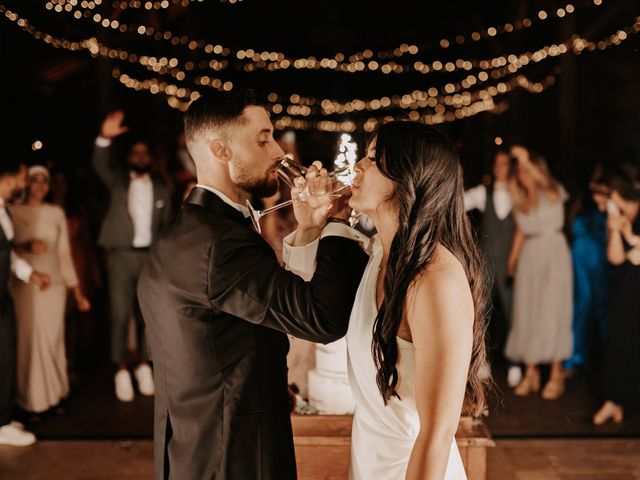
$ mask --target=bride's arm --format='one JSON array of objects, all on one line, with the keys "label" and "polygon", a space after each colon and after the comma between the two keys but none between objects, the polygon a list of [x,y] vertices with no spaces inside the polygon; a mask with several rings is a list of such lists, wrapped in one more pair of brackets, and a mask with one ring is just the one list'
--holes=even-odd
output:
[{"label": "bride's arm", "polygon": [[461,266],[457,261],[440,262],[436,261],[414,285],[407,297],[406,313],[415,350],[415,387],[416,405],[420,421],[420,430],[411,454],[406,475],[406,480],[429,479],[444,479],[451,445],[454,440],[461,413],[472,349],[474,312],[473,303],[467,279]]}]

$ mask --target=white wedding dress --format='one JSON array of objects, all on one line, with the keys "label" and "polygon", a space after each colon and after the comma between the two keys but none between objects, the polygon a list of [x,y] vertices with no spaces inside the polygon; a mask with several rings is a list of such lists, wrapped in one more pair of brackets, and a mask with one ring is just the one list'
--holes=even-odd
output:
[{"label": "white wedding dress", "polygon": [[[350,480],[379,479],[404,479],[412,447],[419,432],[420,424],[415,402],[415,369],[413,344],[397,337],[399,356],[396,366],[399,379],[396,389],[401,400],[393,396],[386,407],[376,384],[376,369],[371,350],[373,326],[377,313],[376,302],[376,282],[382,257],[382,247],[375,236],[372,240],[372,253],[357,293],[347,335],[348,369],[349,380],[355,399],[356,406],[352,430]],[[445,476],[445,480],[467,480],[455,439],[452,439]]]},{"label": "white wedding dress", "polygon": [[[347,335],[348,376],[356,405],[352,428],[350,480],[404,480],[412,448],[421,427],[415,403],[415,384],[414,345],[398,337],[399,356],[397,364],[399,379],[396,389],[401,399],[393,397],[385,407],[376,383],[376,369],[371,351],[373,325],[377,314],[375,294],[377,277],[383,253],[377,236],[370,241],[370,258],[357,292]],[[288,269],[306,278],[311,277],[318,241],[304,247],[291,247],[290,236],[284,241],[284,254]],[[465,470],[454,438],[452,438],[444,480],[466,480]]]}]

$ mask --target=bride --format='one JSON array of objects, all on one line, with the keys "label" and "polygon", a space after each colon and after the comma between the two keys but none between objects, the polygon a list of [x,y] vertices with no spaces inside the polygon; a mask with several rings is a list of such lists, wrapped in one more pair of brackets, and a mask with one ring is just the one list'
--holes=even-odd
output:
[{"label": "bride", "polygon": [[[483,269],[464,209],[462,171],[456,150],[449,139],[433,127],[412,122],[391,122],[381,126],[368,146],[366,156],[357,163],[349,206],[371,218],[378,232],[368,246],[370,259],[358,290],[347,333],[348,373],[356,404],[352,430],[350,480],[386,479],[467,479],[455,441],[455,434],[461,413],[478,414],[484,406],[484,382],[479,372],[486,370],[484,290]],[[307,277],[311,275],[320,232],[309,207],[296,201],[299,229],[284,240],[288,268]],[[327,172],[322,171],[308,182],[324,178]],[[306,186],[301,179],[293,196]]]}]

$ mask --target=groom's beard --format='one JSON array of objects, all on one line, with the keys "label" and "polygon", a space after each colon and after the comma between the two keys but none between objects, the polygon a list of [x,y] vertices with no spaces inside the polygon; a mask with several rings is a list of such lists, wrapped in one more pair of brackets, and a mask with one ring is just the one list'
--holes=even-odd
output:
[{"label": "groom's beard", "polygon": [[236,185],[251,195],[261,198],[271,197],[277,193],[279,189],[279,176],[274,176],[270,173],[276,170],[278,165],[277,164],[268,169],[261,178],[255,179],[256,178],[250,179],[248,178],[240,180]]},{"label": "groom's beard", "polygon": [[274,178],[267,178],[249,183],[244,183],[238,185],[241,189],[249,193],[254,196],[261,198],[265,198],[270,197],[276,194],[278,190],[279,186],[279,181],[278,176]]}]

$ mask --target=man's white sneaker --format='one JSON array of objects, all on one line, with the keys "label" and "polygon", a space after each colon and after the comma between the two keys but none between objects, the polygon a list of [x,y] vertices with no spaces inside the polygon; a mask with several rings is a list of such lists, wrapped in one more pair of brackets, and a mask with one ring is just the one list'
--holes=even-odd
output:
[{"label": "man's white sneaker", "polygon": [[13,420],[15,421],[11,421],[9,425],[21,430],[25,430],[25,427],[23,423]]},{"label": "man's white sneaker", "polygon": [[131,377],[129,373],[126,369],[120,369],[116,374],[114,379],[115,381],[115,390],[116,396],[120,401],[125,402],[131,402],[134,398],[134,392]]},{"label": "man's white sneaker", "polygon": [[28,446],[33,444],[36,442],[36,438],[33,434],[22,429],[11,423],[0,427],[0,445],[21,446]]},{"label": "man's white sneaker", "polygon": [[513,388],[518,385],[522,377],[522,369],[518,366],[511,366],[508,371],[507,380],[509,386]]},{"label": "man's white sneaker", "polygon": [[150,396],[154,395],[155,391],[152,370],[148,364],[141,364],[135,369],[134,374],[138,384],[138,389],[143,395]]}]

